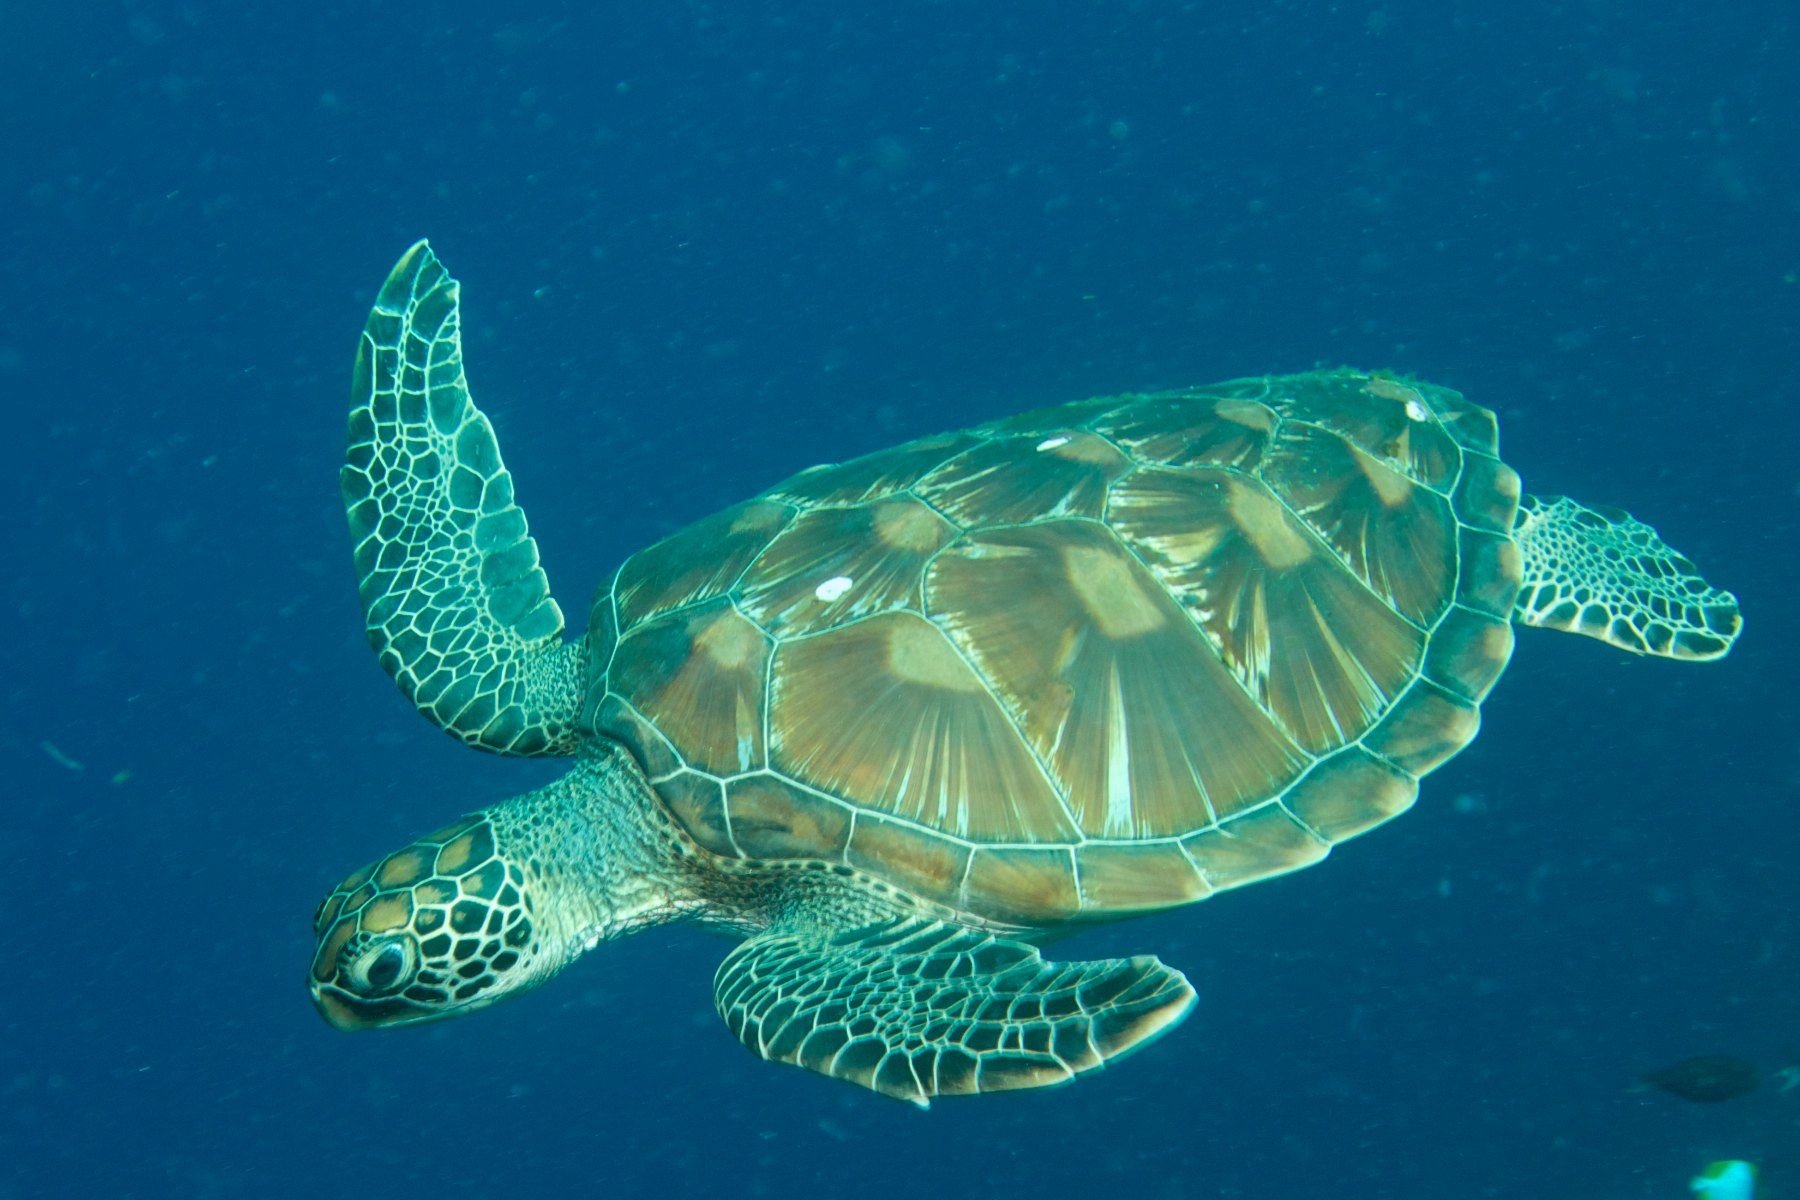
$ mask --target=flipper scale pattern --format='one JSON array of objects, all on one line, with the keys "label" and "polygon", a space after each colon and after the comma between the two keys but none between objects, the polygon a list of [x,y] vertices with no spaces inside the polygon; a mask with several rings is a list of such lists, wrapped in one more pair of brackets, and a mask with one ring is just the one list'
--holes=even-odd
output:
[{"label": "flipper scale pattern", "polygon": [[1195,994],[1184,975],[1149,956],[1067,963],[1045,961],[1034,947],[975,929],[917,917],[900,917],[846,931],[808,924],[766,932],[745,942],[721,965],[714,984],[717,1009],[743,1044],[767,1059],[798,1065],[926,1108],[934,1097],[1056,1085],[1117,1059],[1178,1023],[1193,1005]]},{"label": "flipper scale pattern", "polygon": [[564,618],[549,589],[489,422],[470,399],[462,364],[457,284],[422,241],[402,259],[380,291],[361,339],[354,378],[348,449],[340,476],[369,638],[382,665],[427,718],[464,741],[489,751],[523,755],[573,752],[583,684],[580,646],[563,644]]}]

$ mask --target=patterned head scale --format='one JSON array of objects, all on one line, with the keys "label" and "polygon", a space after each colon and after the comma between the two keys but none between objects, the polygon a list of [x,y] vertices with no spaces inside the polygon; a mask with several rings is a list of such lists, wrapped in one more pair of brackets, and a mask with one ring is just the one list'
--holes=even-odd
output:
[{"label": "patterned head scale", "polygon": [[540,957],[525,869],[499,855],[492,820],[473,816],[426,836],[346,878],[320,905],[313,924],[318,943],[309,978],[313,1000],[326,1020],[338,1028],[353,1029],[426,1021],[483,1006],[549,970]]}]

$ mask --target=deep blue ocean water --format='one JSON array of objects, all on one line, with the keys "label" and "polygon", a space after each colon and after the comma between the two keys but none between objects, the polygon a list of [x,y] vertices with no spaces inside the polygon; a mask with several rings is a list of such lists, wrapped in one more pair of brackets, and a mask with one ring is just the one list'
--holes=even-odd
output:
[{"label": "deep blue ocean water", "polygon": [[[489,6],[18,1],[0,5],[0,387],[7,468],[2,656],[6,981],[0,988],[0,1196],[960,1196],[1677,1198],[1708,1159],[1756,1159],[1769,1197],[1800,1196],[1800,1090],[1699,1107],[1634,1085],[1640,1073],[1694,1053],[1731,1052],[1772,1071],[1800,1063],[1800,737],[1800,571],[1800,14],[1788,3],[1565,2],[684,4]],[[336,487],[355,334],[391,261],[425,234],[464,282],[467,357],[565,609],[575,612],[623,555],[804,465],[1065,398],[1345,362],[1422,374],[1500,411],[1505,452],[1532,488],[1631,507],[1742,599],[1749,627],[1732,658],[1706,668],[1631,659],[1587,640],[1526,632],[1474,746],[1429,781],[1417,810],[1308,872],[1058,945],[1056,954],[1154,952],[1189,972],[1202,993],[1195,1017],[1149,1052],[1068,1089],[911,1108],[750,1057],[713,1016],[708,983],[727,941],[677,928],[612,945],[529,997],[444,1025],[348,1037],[319,1022],[304,991],[313,904],[348,869],[459,813],[547,781],[557,764],[484,758],[429,728],[376,668],[363,638]]]}]

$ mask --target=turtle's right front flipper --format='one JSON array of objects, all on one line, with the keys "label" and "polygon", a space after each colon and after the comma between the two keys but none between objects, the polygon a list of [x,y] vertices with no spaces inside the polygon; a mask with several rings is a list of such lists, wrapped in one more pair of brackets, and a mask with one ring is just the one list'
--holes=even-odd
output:
[{"label": "turtle's right front flipper", "polygon": [[726,959],[715,978],[715,1005],[741,1042],[767,1059],[799,1065],[925,1107],[936,1096],[1052,1086],[1122,1057],[1178,1023],[1191,1009],[1196,994],[1182,973],[1149,956],[1067,963],[1046,962],[1032,946],[953,924],[909,916],[849,930],[804,925],[765,932],[748,940]]},{"label": "turtle's right front flipper", "polygon": [[551,593],[488,420],[471,402],[462,366],[458,286],[423,241],[404,256],[381,289],[361,338],[355,371],[346,462],[340,474],[369,638],[383,665],[423,714],[448,732],[479,748],[510,754],[568,753],[572,750],[582,688],[580,645],[563,643],[564,618]]}]

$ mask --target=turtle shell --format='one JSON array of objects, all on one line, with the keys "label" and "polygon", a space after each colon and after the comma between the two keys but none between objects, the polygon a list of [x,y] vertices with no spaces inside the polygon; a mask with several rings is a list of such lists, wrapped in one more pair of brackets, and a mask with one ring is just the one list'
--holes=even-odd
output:
[{"label": "turtle shell", "polygon": [[1336,370],[1078,402],[799,473],[755,499],[705,519],[628,559],[595,604],[587,727],[633,748],[667,807],[702,846],[727,857],[843,863],[980,919],[1031,927],[1166,907],[1298,868],[1411,805],[1422,777],[1476,734],[1479,703],[1508,661],[1522,558],[1509,535],[1520,494],[1518,477],[1498,460],[1493,416],[1452,391],[1383,375]]}]

